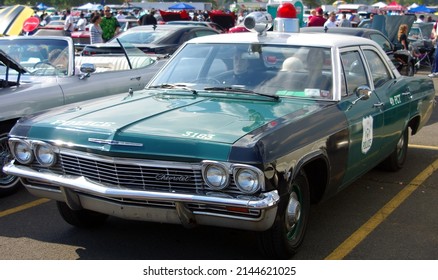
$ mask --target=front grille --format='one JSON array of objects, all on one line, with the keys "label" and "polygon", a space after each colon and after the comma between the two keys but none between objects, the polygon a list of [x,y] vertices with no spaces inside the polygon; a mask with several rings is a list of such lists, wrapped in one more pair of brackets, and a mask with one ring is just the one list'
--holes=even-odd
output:
[{"label": "front grille", "polygon": [[176,191],[179,192],[195,192],[203,190],[203,184],[201,171],[191,168],[160,167],[144,164],[135,164],[131,163],[127,164],[121,163],[114,161],[100,161],[93,158],[84,158],[74,155],[64,154],[60,154],[60,165],[64,174],[76,176],[83,176],[90,180],[104,184],[107,184],[135,190],[156,190],[170,192]]}]

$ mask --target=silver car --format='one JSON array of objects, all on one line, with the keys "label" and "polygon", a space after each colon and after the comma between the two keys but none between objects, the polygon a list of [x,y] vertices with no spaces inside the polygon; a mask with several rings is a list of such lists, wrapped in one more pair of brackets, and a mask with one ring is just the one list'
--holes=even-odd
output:
[{"label": "silver car", "polygon": [[6,143],[8,132],[18,119],[24,116],[58,106],[107,96],[132,89],[132,91],[143,89],[152,76],[159,68],[164,60],[146,55],[138,49],[122,46],[125,53],[117,56],[81,57],[75,55],[72,38],[61,36],[33,37],[33,36],[0,38],[0,172],[0,196],[11,193],[18,188],[18,177],[5,175],[2,171],[3,164],[11,158]]}]

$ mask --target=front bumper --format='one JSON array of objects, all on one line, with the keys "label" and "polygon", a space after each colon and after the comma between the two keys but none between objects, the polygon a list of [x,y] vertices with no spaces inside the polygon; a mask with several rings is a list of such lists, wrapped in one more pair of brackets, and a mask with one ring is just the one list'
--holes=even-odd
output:
[{"label": "front bumper", "polygon": [[[40,197],[45,197],[66,202],[72,210],[86,209],[122,218],[155,222],[179,224],[189,227],[197,224],[202,225],[216,226],[258,231],[268,230],[275,220],[279,198],[278,191],[272,191],[256,196],[247,196],[227,197],[214,192],[202,194],[191,194],[127,189],[117,186],[111,186],[93,182],[82,176],[59,175],[48,171],[37,171],[26,166],[15,165],[13,161],[8,163],[3,167],[3,171],[7,174],[23,177],[26,188],[33,194]],[[246,210],[253,215],[242,215],[242,210]],[[240,209],[235,212],[229,209]]]}]

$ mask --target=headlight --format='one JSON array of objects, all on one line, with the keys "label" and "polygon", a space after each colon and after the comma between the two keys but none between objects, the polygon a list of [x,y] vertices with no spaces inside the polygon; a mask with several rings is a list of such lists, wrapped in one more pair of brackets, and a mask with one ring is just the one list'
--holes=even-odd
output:
[{"label": "headlight", "polygon": [[56,154],[53,149],[53,147],[49,145],[44,143],[45,144],[36,144],[34,149],[34,153],[37,160],[41,165],[46,166],[53,166],[56,162]]},{"label": "headlight", "polygon": [[204,180],[208,186],[212,189],[217,190],[221,190],[227,187],[229,182],[229,175],[226,167],[222,165],[215,163],[210,163],[203,166],[203,176]]},{"label": "headlight", "polygon": [[261,187],[261,182],[262,178],[259,173],[254,170],[250,169],[242,168],[240,169],[236,169],[234,176],[235,182],[237,187],[243,192],[247,194],[252,194],[258,191]]},{"label": "headlight", "polygon": [[12,151],[17,161],[23,164],[28,164],[33,161],[33,155],[32,150],[30,144],[24,141],[17,141],[13,143]]}]

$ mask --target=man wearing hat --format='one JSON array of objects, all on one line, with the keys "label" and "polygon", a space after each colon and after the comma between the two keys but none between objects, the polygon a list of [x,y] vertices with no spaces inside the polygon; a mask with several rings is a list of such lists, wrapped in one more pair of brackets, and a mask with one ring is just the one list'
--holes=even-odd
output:
[{"label": "man wearing hat", "polygon": [[316,16],[312,16],[308,23],[309,28],[310,27],[317,26],[324,26],[324,24],[326,21],[323,16],[323,9],[320,7],[319,6],[316,10]]}]

